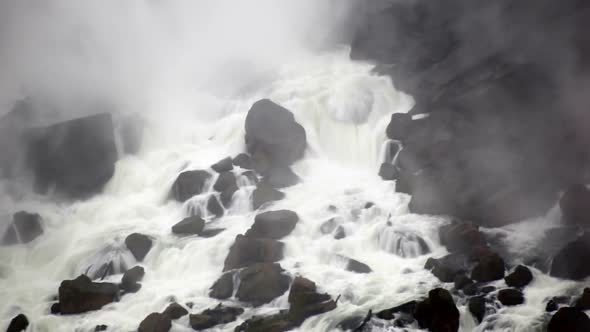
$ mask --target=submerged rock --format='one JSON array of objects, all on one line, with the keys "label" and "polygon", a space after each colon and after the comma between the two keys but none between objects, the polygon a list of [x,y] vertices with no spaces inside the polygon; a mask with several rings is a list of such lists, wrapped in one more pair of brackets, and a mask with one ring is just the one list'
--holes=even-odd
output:
[{"label": "submerged rock", "polygon": [[230,248],[228,255],[225,260],[223,272],[230,270],[248,266],[257,263],[270,263],[278,261],[283,258],[283,253],[284,243],[271,239],[263,239],[247,237],[242,235],[237,235],[234,243]]},{"label": "submerged rock", "polygon": [[6,331],[7,332],[18,332],[25,331],[29,325],[29,322],[27,318],[24,314],[19,314],[11,320]]},{"label": "submerged rock", "polygon": [[527,286],[533,279],[533,276],[530,270],[526,267],[522,265],[517,266],[513,272],[504,278],[506,283],[509,287],[520,288]]},{"label": "submerged rock", "polygon": [[298,216],[295,212],[288,210],[279,210],[275,211],[269,211],[256,215],[254,223],[250,229],[246,232],[245,237],[261,238],[280,239],[290,234],[293,230],[299,220]]},{"label": "submerged rock", "polygon": [[262,206],[267,203],[276,201],[281,200],[285,197],[285,194],[273,188],[268,184],[264,182],[259,182],[256,187],[252,194],[252,199],[253,209],[256,210]]},{"label": "submerged rock", "polygon": [[206,182],[211,178],[211,174],[206,171],[202,170],[194,170],[190,171],[186,171],[179,174],[173,185],[171,190],[173,198],[180,202],[184,202],[194,196],[202,193],[205,188]]},{"label": "submerged rock", "polygon": [[150,250],[152,246],[152,240],[147,236],[143,234],[137,233],[133,233],[126,237],[125,242],[126,246],[131,252],[137,261],[141,262],[145,257]]},{"label": "submerged rock", "polygon": [[105,305],[118,300],[119,294],[119,289],[116,284],[110,283],[98,283],[92,282],[86,275],[82,275],[73,280],[64,280],[59,287],[59,300],[60,312],[63,314],[76,314],[99,309]]},{"label": "submerged rock", "polygon": [[208,329],[217,325],[230,323],[236,320],[244,311],[244,309],[235,307],[228,307],[220,304],[212,309],[208,309],[198,314],[191,314],[189,317],[189,323],[191,327],[195,330],[199,331]]},{"label": "submerged rock", "polygon": [[2,243],[9,245],[19,243],[29,243],[44,233],[41,224],[41,218],[39,214],[21,211],[13,214],[12,222],[9,226],[4,236]]},{"label": "submerged rock", "polygon": [[590,319],[584,312],[579,309],[571,307],[565,307],[560,309],[554,314],[549,322],[547,329],[547,332],[583,332],[590,331]]},{"label": "submerged rock", "polygon": [[171,319],[167,315],[155,312],[148,315],[140,324],[138,328],[138,332],[167,332],[171,330],[172,324]]},{"label": "submerged rock", "polygon": [[347,263],[346,270],[357,273],[363,273],[361,274],[371,273],[372,269],[367,265],[363,263],[353,259],[349,258]]},{"label": "submerged rock", "polygon": [[201,217],[197,216],[193,216],[184,219],[176,224],[172,228],[172,233],[179,235],[193,235],[198,234],[202,231],[205,226],[205,221]]},{"label": "submerged rock", "polygon": [[236,297],[238,300],[249,303],[255,306],[259,306],[269,302],[285,293],[289,289],[290,279],[284,272],[280,265],[275,263],[256,263],[240,271],[239,274],[240,282],[237,290]]}]

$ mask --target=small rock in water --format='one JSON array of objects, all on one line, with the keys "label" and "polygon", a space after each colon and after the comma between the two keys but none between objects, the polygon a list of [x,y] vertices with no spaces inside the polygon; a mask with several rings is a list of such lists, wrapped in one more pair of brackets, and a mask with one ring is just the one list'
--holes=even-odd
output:
[{"label": "small rock in water", "polygon": [[19,314],[11,320],[6,331],[7,332],[18,332],[25,331],[29,325],[29,322],[27,318],[24,314]]},{"label": "small rock in water", "polygon": [[55,303],[53,303],[50,308],[50,313],[56,315],[61,313],[61,310],[59,302]]},{"label": "small rock in water", "polygon": [[98,325],[96,326],[94,331],[96,332],[103,331],[107,331],[108,327],[107,325]]},{"label": "small rock in water", "polygon": [[203,229],[205,225],[205,221],[201,217],[197,216],[193,216],[184,219],[176,224],[172,228],[172,233],[179,235],[192,235],[199,234]]},{"label": "small rock in water", "polygon": [[334,239],[338,240],[342,239],[346,237],[346,233],[343,226],[339,226],[336,229],[335,233],[334,231]]},{"label": "small rock in water", "polygon": [[171,330],[172,324],[171,319],[167,315],[155,312],[148,315],[140,324],[138,328],[138,332],[167,332]]},{"label": "small rock in water", "polygon": [[230,248],[230,250],[225,260],[223,271],[226,271],[251,265],[256,263],[271,262],[275,262],[281,260],[283,257],[283,253],[284,243],[271,239],[266,239],[252,238],[241,235],[237,235],[234,243]]},{"label": "small rock in water", "polygon": [[518,305],[524,303],[524,296],[522,292],[518,290],[514,289],[503,289],[498,292],[498,299],[503,305],[507,306],[511,306]]},{"label": "small rock in water", "polygon": [[164,310],[163,314],[169,317],[171,320],[175,320],[180,318],[188,314],[188,311],[183,307],[179,304],[175,302],[173,302]]},{"label": "small rock in water", "polygon": [[357,273],[363,273],[361,274],[371,273],[372,269],[367,265],[356,260],[352,259],[348,259],[348,264],[347,262],[346,270]]},{"label": "small rock in water", "polygon": [[137,261],[141,262],[145,257],[150,250],[152,246],[152,240],[147,236],[143,234],[137,233],[132,233],[125,239],[125,243],[127,247],[131,252]]},{"label": "small rock in water", "polygon": [[223,159],[212,165],[211,168],[218,173],[227,172],[233,170],[232,160],[231,157],[227,157]]},{"label": "small rock in water", "polygon": [[483,294],[488,294],[494,292],[496,289],[496,287],[492,286],[485,286],[481,288],[480,291]]},{"label": "small rock in water", "polygon": [[546,308],[546,312],[552,312],[558,310],[558,304],[553,300],[551,300],[547,303]]},{"label": "small rock in water", "polygon": [[513,272],[504,278],[506,283],[509,287],[520,288],[524,287],[529,284],[533,280],[533,276],[530,270],[526,267],[522,265],[518,265]]}]

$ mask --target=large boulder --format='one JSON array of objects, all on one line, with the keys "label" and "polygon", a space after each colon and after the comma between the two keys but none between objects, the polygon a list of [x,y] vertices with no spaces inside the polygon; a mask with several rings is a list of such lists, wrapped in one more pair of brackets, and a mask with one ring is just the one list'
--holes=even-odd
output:
[{"label": "large boulder", "polygon": [[264,239],[247,237],[242,235],[237,235],[234,243],[230,248],[230,250],[225,260],[223,271],[226,271],[251,265],[257,263],[270,263],[280,261],[283,257],[283,253],[284,243],[271,239]]},{"label": "large boulder", "polygon": [[295,212],[287,210],[279,210],[275,211],[270,211],[258,214],[255,218],[254,224],[252,226],[244,235],[248,237],[261,238],[280,239],[290,234],[293,230],[299,220],[298,216]]},{"label": "large boulder", "polygon": [[205,221],[201,217],[197,216],[193,216],[184,219],[176,224],[172,228],[172,233],[179,235],[193,235],[198,234],[204,229],[205,225]]},{"label": "large boulder", "polygon": [[526,286],[533,280],[533,276],[530,270],[526,267],[522,265],[518,265],[513,272],[504,278],[506,283],[510,287],[521,288]]},{"label": "large boulder", "polygon": [[547,328],[547,332],[583,332],[590,331],[590,319],[584,312],[579,309],[571,307],[563,307],[554,314],[550,320]]},{"label": "large boulder", "polygon": [[590,225],[590,191],[584,184],[576,184],[578,185],[573,185],[567,188],[560,200],[559,205],[561,209],[563,221],[569,224],[577,224],[586,226]]},{"label": "large boulder", "polygon": [[74,198],[82,198],[101,191],[103,187],[113,176],[118,155],[115,140],[112,117],[108,112],[94,115],[55,124],[50,126],[33,128],[28,131],[28,161],[33,171],[37,190],[44,192],[54,186],[59,192]]},{"label": "large boulder", "polygon": [[172,324],[170,317],[164,314],[155,312],[148,315],[140,324],[138,328],[138,332],[167,332],[171,330]]},{"label": "large boulder", "polygon": [[590,233],[586,233],[574,241],[568,244],[557,253],[553,259],[551,266],[550,275],[555,277],[576,280],[581,280],[589,276],[590,276],[590,265],[585,263],[590,260]]},{"label": "large boulder", "polygon": [[235,272],[226,272],[214,283],[210,289],[209,296],[216,299],[222,300],[230,298],[233,294],[234,288],[234,280]]},{"label": "large boulder", "polygon": [[208,329],[217,325],[230,323],[236,320],[244,311],[244,309],[235,307],[227,307],[220,304],[215,307],[211,309],[207,309],[202,312],[198,314],[191,314],[189,317],[189,323],[191,327],[195,330],[199,331]]},{"label": "large boulder", "polygon": [[12,221],[4,236],[2,243],[4,244],[29,243],[35,239],[43,233],[43,229],[41,226],[41,218],[39,214],[20,211],[13,215]]},{"label": "large boulder", "polygon": [[520,291],[516,289],[503,289],[498,292],[498,299],[503,305],[508,306],[520,305],[520,304],[524,303],[525,299],[523,293]]},{"label": "large boulder", "polygon": [[366,264],[354,259],[348,258],[347,261],[346,270],[353,272],[362,274],[371,273],[372,269]]},{"label": "large boulder", "polygon": [[414,317],[418,322],[420,327],[428,329],[433,332],[457,332],[459,328],[459,319],[460,315],[452,296],[446,289],[438,288],[430,291],[427,299],[417,304],[414,313]]},{"label": "large boulder", "polygon": [[492,251],[487,248],[479,249],[475,255],[477,263],[473,269],[471,275],[471,279],[480,282],[489,282],[497,280],[504,278],[505,270],[505,264],[503,259],[499,255]]},{"label": "large boulder", "polygon": [[150,250],[152,246],[152,239],[147,236],[143,234],[137,233],[133,233],[128,235],[125,240],[125,244],[137,261],[142,261]]},{"label": "large boulder", "polygon": [[205,188],[206,182],[211,178],[211,174],[206,171],[202,170],[194,170],[190,171],[185,171],[179,174],[172,186],[171,193],[173,198],[180,202],[184,202],[193,196],[201,194]]},{"label": "large boulder", "polygon": [[248,113],[245,124],[246,137],[245,137],[247,149],[253,160],[254,167],[259,173],[264,174],[272,167],[289,166],[303,156],[307,144],[305,129],[295,121],[293,114],[288,110],[267,99],[263,99],[254,103]]},{"label": "large boulder", "polygon": [[105,305],[118,300],[119,296],[119,289],[117,285],[112,283],[98,283],[92,282],[86,275],[82,275],[73,280],[65,280],[60,284],[58,293],[60,310],[62,314],[76,314],[99,309]]},{"label": "large boulder", "polygon": [[20,314],[16,316],[10,321],[10,322],[6,331],[7,332],[21,332],[26,330],[29,325],[29,322],[27,318],[24,314]]},{"label": "large boulder", "polygon": [[240,271],[239,276],[240,282],[236,294],[236,298],[241,301],[249,303],[255,306],[259,306],[269,302],[285,293],[289,288],[291,278],[284,274],[284,271],[279,264],[273,263],[257,263]]}]

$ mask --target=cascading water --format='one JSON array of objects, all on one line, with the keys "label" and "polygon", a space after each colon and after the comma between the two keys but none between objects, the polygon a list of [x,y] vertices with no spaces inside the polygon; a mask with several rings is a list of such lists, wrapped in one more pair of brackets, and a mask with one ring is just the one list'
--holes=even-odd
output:
[{"label": "cascading water", "polygon": [[[172,298],[179,303],[192,303],[191,312],[198,312],[216,305],[218,301],[209,297],[209,288],[221,274],[225,257],[236,236],[251,227],[256,212],[252,210],[251,195],[255,185],[245,176],[238,176],[238,188],[231,205],[221,218],[212,218],[206,207],[216,177],[211,178],[204,193],[181,204],[168,199],[170,188],[177,174],[183,170],[204,169],[221,159],[244,151],[244,122],[247,110],[257,99],[268,98],[292,111],[307,133],[308,145],[304,158],[292,167],[302,179],[301,183],[284,190],[286,198],[267,208],[295,210],[301,219],[293,232],[283,240],[286,246],[281,266],[292,275],[300,274],[316,282],[321,291],[340,298],[336,310],[307,319],[297,331],[335,331],[339,322],[352,316],[364,316],[370,309],[381,310],[423,297],[431,289],[442,284],[423,266],[428,258],[444,256],[447,252],[439,243],[438,227],[448,221],[444,218],[411,214],[408,210],[409,195],[395,193],[395,183],[383,181],[376,175],[383,158],[395,158],[382,151],[389,150],[384,131],[392,112],[408,112],[412,105],[412,98],[395,90],[390,79],[371,73],[372,65],[349,61],[348,49],[343,49],[306,54],[278,66],[276,72],[262,75],[253,87],[228,96],[198,92],[199,106],[212,109],[206,120],[198,115],[185,112],[187,106],[179,102],[163,102],[157,105],[169,109],[171,121],[162,122],[162,112],[146,114],[148,122],[141,151],[135,156],[124,156],[117,162],[114,176],[101,194],[84,201],[57,203],[6,181],[0,182],[0,205],[6,213],[22,210],[35,211],[43,216],[44,235],[29,244],[1,248],[0,261],[0,328],[5,328],[10,318],[23,311],[32,323],[28,331],[93,331],[96,325],[107,324],[110,331],[133,331],[147,314],[163,310]],[[83,273],[98,277],[111,261],[115,272],[137,264],[133,256],[125,249],[124,238],[135,231],[155,238],[154,246],[141,264],[146,272],[140,292],[127,295],[100,310],[78,315],[50,316],[49,311],[60,282]],[[575,287],[575,283],[559,282],[535,269],[535,282],[525,290],[527,302],[521,306],[500,308],[478,326],[460,299],[461,331],[540,331],[545,301],[553,295]],[[556,216],[551,214],[545,220],[487,231],[498,236],[514,254],[515,261],[538,246],[543,231],[555,224]],[[188,215],[199,214],[207,220],[207,227],[226,229],[214,237],[181,237],[171,234],[171,226]],[[259,308],[249,308],[236,322],[215,327],[210,331],[230,331],[242,321],[256,314],[274,313],[289,306],[286,294]],[[355,258],[371,267],[372,273],[358,274],[345,270],[343,257]],[[377,323],[373,331],[417,331],[418,327],[397,328],[385,321]],[[172,331],[192,331],[186,316],[173,322]],[[103,280],[119,282],[121,274],[114,274]],[[333,238],[336,228],[345,234],[344,238]]]}]

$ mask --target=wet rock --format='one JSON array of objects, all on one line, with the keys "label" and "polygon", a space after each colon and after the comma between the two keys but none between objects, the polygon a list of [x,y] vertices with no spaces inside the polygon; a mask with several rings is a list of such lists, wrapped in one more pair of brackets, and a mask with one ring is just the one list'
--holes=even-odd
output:
[{"label": "wet rock", "polygon": [[265,182],[259,182],[256,187],[252,194],[253,209],[256,210],[262,206],[267,203],[276,201],[281,200],[285,197],[285,194],[273,188]]},{"label": "wet rock", "polygon": [[223,216],[224,212],[224,209],[217,199],[214,195],[211,195],[208,200],[207,205],[207,209],[210,213],[219,218],[219,217]]},{"label": "wet rock", "polygon": [[486,248],[477,251],[475,255],[477,262],[476,266],[472,269],[471,278],[476,281],[481,282],[489,282],[497,280],[504,278],[505,264],[502,258],[497,254]]},{"label": "wet rock", "polygon": [[443,282],[454,282],[454,279],[459,275],[463,275],[468,269],[468,260],[466,256],[461,254],[450,254],[439,259],[428,258],[424,268],[430,270],[437,278]]},{"label": "wet rock", "polygon": [[479,323],[481,323],[485,315],[486,311],[485,299],[482,295],[478,297],[473,297],[469,299],[468,304],[468,308],[469,310]]},{"label": "wet rock", "polygon": [[551,266],[550,275],[554,277],[576,280],[581,280],[589,276],[590,276],[590,264],[583,263],[590,261],[590,233],[586,233],[574,241],[568,244],[555,255]]},{"label": "wet rock", "polygon": [[148,236],[138,233],[133,233],[126,237],[125,242],[126,246],[131,252],[137,261],[141,262],[145,257],[150,250],[152,246],[152,240]]},{"label": "wet rock", "polygon": [[233,165],[231,157],[227,157],[223,159],[212,165],[211,168],[218,173],[228,172],[233,170]]},{"label": "wet rock", "polygon": [[171,190],[173,198],[180,202],[184,202],[194,196],[202,193],[205,187],[206,182],[212,177],[207,171],[201,170],[184,171],[178,176],[173,185]]},{"label": "wet rock", "polygon": [[223,272],[230,270],[248,266],[257,263],[265,263],[276,262],[283,258],[283,253],[284,243],[271,239],[266,239],[252,238],[241,235],[237,235],[234,243],[230,248],[228,255],[225,260]]},{"label": "wet rock", "polygon": [[516,289],[503,289],[498,292],[498,299],[503,305],[507,306],[511,306],[518,305],[524,303],[524,296],[522,292]]},{"label": "wet rock", "polygon": [[547,302],[545,310],[546,312],[550,312],[557,311],[558,309],[558,304],[553,300],[551,300]]},{"label": "wet rock", "polygon": [[300,326],[307,318],[333,310],[336,308],[336,302],[332,300],[328,294],[317,293],[316,284],[311,280],[301,277],[296,277],[293,281],[288,299],[290,306],[288,316],[293,326]]},{"label": "wet rock", "polygon": [[320,225],[320,232],[323,234],[329,234],[333,232],[336,228],[338,225],[338,218],[334,217],[327,220]]},{"label": "wet rock", "polygon": [[391,308],[383,310],[377,313],[375,316],[380,319],[389,320],[396,318],[395,314],[401,313],[406,314],[412,314],[415,310],[418,303],[415,301],[411,301],[401,305]]},{"label": "wet rock", "polygon": [[574,306],[579,309],[583,311],[585,311],[590,310],[590,288],[585,288],[582,295],[577,299]]},{"label": "wet rock", "polygon": [[251,159],[249,155],[244,153],[241,153],[236,156],[233,160],[233,165],[237,166],[241,168],[250,170],[253,169],[253,164]]},{"label": "wet rock", "polygon": [[107,325],[97,325],[94,330],[95,332],[106,331],[107,331],[108,327]]},{"label": "wet rock", "polygon": [[303,156],[306,146],[306,134],[304,128],[296,122],[292,113],[284,108],[267,99],[263,99],[254,103],[248,113],[245,123],[245,128],[246,134],[245,138],[247,150],[252,157],[255,168],[259,173],[264,174],[269,168],[274,167],[289,166]]},{"label": "wet rock", "polygon": [[526,267],[522,265],[517,266],[513,272],[504,278],[506,283],[510,287],[517,288],[521,288],[526,286],[532,281],[533,277],[531,270]]},{"label": "wet rock", "polygon": [[289,187],[294,185],[300,182],[302,180],[288,167],[276,167],[274,168],[270,168],[265,174],[263,181],[264,182],[268,183],[271,187],[279,189]]},{"label": "wet rock", "polygon": [[479,291],[479,288],[477,284],[476,283],[473,283],[466,285],[462,290],[465,295],[470,296],[476,295]]},{"label": "wet rock", "polygon": [[205,229],[198,234],[200,237],[207,238],[213,237],[219,234],[225,230],[226,229],[218,228],[212,228],[208,229]]},{"label": "wet rock", "polygon": [[118,300],[119,294],[119,289],[116,284],[110,283],[98,283],[92,282],[86,275],[82,275],[73,280],[63,280],[59,287],[59,303],[61,314],[76,314],[99,309],[105,305]]},{"label": "wet rock", "polygon": [[388,181],[389,180],[396,180],[398,175],[398,171],[396,167],[392,164],[386,163],[382,163],[380,167],[379,173],[378,173],[380,177],[384,180]]},{"label": "wet rock", "polygon": [[420,327],[428,329],[433,332],[457,332],[459,328],[459,312],[450,293],[446,290],[441,288],[430,290],[428,298],[423,301],[418,303],[414,312],[414,317],[418,322]]},{"label": "wet rock", "polygon": [[488,286],[481,287],[480,292],[485,295],[486,295],[495,291],[496,289],[496,287],[490,285]]},{"label": "wet rock", "polygon": [[348,332],[348,331],[359,332],[364,332],[364,316],[355,316],[343,320],[336,326],[343,331]]},{"label": "wet rock", "polygon": [[188,311],[183,307],[179,304],[175,302],[173,302],[164,310],[163,314],[169,317],[171,320],[175,320],[180,318],[188,314]]},{"label": "wet rock", "polygon": [[473,284],[473,282],[470,278],[463,274],[460,274],[455,277],[453,282],[454,282],[455,289],[460,290],[464,288],[469,285]]},{"label": "wet rock", "polygon": [[19,314],[11,320],[6,331],[7,332],[18,332],[25,331],[29,325],[29,322],[27,318],[24,314]]},{"label": "wet rock", "polygon": [[563,221],[568,224],[586,226],[590,225],[590,191],[584,184],[577,184],[569,187],[564,193],[559,202],[560,208],[561,208]]},{"label": "wet rock", "polygon": [[234,281],[233,283],[234,276],[234,272],[227,272],[222,275],[212,286],[210,289],[209,296],[213,298],[222,300],[230,298],[233,294],[234,288]]},{"label": "wet rock", "polygon": [[129,293],[133,293],[138,291],[141,287],[141,285],[137,283],[142,280],[145,274],[144,268],[139,266],[135,266],[125,272],[122,278],[121,283],[121,288],[125,291]]},{"label": "wet rock", "polygon": [[224,172],[220,173],[213,187],[213,189],[221,193],[220,196],[221,202],[223,206],[228,207],[232,200],[234,194],[238,189],[235,175],[231,172]]},{"label": "wet rock", "polygon": [[346,232],[343,226],[338,226],[335,231],[333,236],[334,238],[334,239],[338,240],[342,239],[346,237]]},{"label": "wet rock", "polygon": [[453,223],[440,227],[439,234],[441,244],[446,247],[449,252],[458,252],[468,254],[477,248],[484,247],[487,245],[482,233],[479,230],[479,226],[473,224],[463,223]]},{"label": "wet rock", "polygon": [[208,329],[217,325],[230,323],[236,320],[244,311],[244,309],[235,307],[227,307],[220,304],[212,309],[208,309],[199,314],[191,314],[189,317],[189,323],[193,329],[198,331]]},{"label": "wet rock", "polygon": [[29,243],[44,233],[41,224],[41,218],[39,214],[21,211],[14,214],[12,220],[12,224],[10,224],[4,236],[2,243],[9,245],[19,243]]},{"label": "wet rock", "polygon": [[408,131],[411,127],[412,117],[410,114],[404,113],[393,113],[391,117],[390,121],[387,127],[386,132],[388,138],[396,140],[404,140],[408,135]]},{"label": "wet rock", "polygon": [[245,234],[246,237],[261,238],[280,239],[290,234],[293,230],[299,220],[298,216],[295,212],[287,210],[279,210],[275,211],[270,211],[258,214],[255,218],[254,224],[252,226]]},{"label": "wet rock", "polygon": [[201,217],[197,216],[193,216],[184,219],[176,224],[172,228],[172,233],[178,235],[193,235],[198,234],[202,231],[205,226],[205,222]]},{"label": "wet rock", "polygon": [[56,315],[61,313],[61,308],[59,302],[55,303],[53,303],[50,308],[50,313]]},{"label": "wet rock", "polygon": [[363,273],[361,274],[371,273],[372,269],[367,265],[363,263],[353,259],[348,258],[348,264],[347,262],[346,270],[357,273]]},{"label": "wet rock", "polygon": [[240,282],[235,297],[241,301],[249,303],[255,306],[259,306],[269,302],[285,293],[289,289],[290,279],[287,275],[283,274],[284,271],[279,264],[271,263],[256,263],[240,271],[239,274]]},{"label": "wet rock", "polygon": [[151,313],[141,322],[138,328],[138,332],[167,332],[171,330],[172,324],[171,319],[167,315],[159,313]]},{"label": "wet rock", "polygon": [[101,191],[103,187],[113,176],[118,155],[115,141],[113,121],[110,113],[102,113],[59,123],[46,127],[39,127],[30,130],[28,140],[28,161],[34,173],[36,189],[44,194],[51,187],[55,187],[57,191],[73,198],[83,198]]},{"label": "wet rock", "polygon": [[285,332],[290,330],[294,328],[294,327],[289,319],[286,311],[282,311],[274,315],[268,316],[254,316],[235,328],[234,332]]},{"label": "wet rock", "polygon": [[582,311],[576,308],[570,307],[565,307],[560,309],[554,314],[549,322],[547,329],[547,332],[581,332],[590,331],[590,318]]},{"label": "wet rock", "polygon": [[373,207],[374,205],[375,207],[375,203],[371,202],[367,202],[363,207],[365,209],[369,209]]}]

